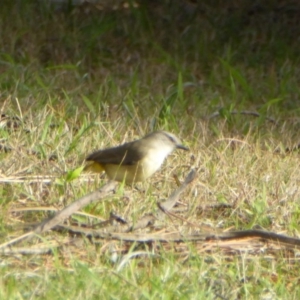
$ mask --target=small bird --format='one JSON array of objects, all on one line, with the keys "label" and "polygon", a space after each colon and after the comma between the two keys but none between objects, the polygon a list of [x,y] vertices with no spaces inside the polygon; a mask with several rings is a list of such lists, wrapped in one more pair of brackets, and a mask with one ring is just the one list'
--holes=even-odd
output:
[{"label": "small bird", "polygon": [[190,150],[182,144],[179,138],[171,133],[164,131],[155,131],[140,139],[115,147],[97,151],[89,155],[85,160],[92,162],[84,168],[87,170],[91,170],[97,172],[105,171],[110,179],[118,181],[125,181],[125,183],[130,184],[141,181],[144,181],[159,169],[167,156],[177,148],[185,150]]}]

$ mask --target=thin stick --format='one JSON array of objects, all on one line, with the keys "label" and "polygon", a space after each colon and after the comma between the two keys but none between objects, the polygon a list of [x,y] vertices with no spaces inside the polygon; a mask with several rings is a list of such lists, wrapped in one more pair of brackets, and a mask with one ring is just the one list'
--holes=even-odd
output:
[{"label": "thin stick", "polygon": [[61,223],[73,213],[77,211],[83,207],[98,200],[102,200],[111,192],[115,189],[118,183],[114,181],[109,181],[109,182],[102,187],[102,188],[80,198],[76,201],[72,203],[59,212],[53,217],[45,220],[37,226],[34,230],[12,240],[0,245],[0,250],[6,247],[21,241],[27,239],[27,240],[38,234],[40,234],[49,230]]},{"label": "thin stick", "polygon": [[[235,111],[229,111],[230,114],[235,115],[239,114],[244,115],[249,115],[257,117],[259,117],[262,115],[257,112],[253,111],[239,111],[233,110]],[[208,117],[209,120],[213,118],[217,117],[221,115],[220,111],[216,111],[218,112],[215,112]],[[272,123],[277,124],[276,120],[270,117],[265,117],[265,119]]]}]

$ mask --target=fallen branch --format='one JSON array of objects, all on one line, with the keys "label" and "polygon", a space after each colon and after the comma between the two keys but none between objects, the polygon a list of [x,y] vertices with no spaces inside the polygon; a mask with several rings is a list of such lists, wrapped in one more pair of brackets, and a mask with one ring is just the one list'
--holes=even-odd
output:
[{"label": "fallen branch", "polygon": [[6,247],[26,239],[27,240],[37,235],[47,231],[51,229],[57,225],[61,223],[72,214],[80,209],[85,206],[99,200],[104,198],[111,192],[115,189],[118,183],[114,181],[109,181],[109,182],[102,187],[102,188],[82,197],[60,211],[53,217],[49,219],[45,220],[37,226],[34,230],[29,232],[6,243],[0,244],[0,250]]},{"label": "fallen branch", "polygon": [[[237,115],[239,114],[244,115],[248,115],[256,117],[261,117],[261,114],[257,113],[259,112],[251,111],[238,111],[234,110],[232,111],[228,111],[229,114],[233,115]],[[215,112],[208,117],[208,119],[211,119],[216,117],[221,116],[221,112],[220,111],[216,111],[218,112]],[[267,117],[266,115],[265,119],[270,122],[276,124],[277,124],[276,120],[270,117]]]},{"label": "fallen branch", "polygon": [[150,225],[154,225],[155,220],[163,220],[168,212],[172,210],[179,198],[181,194],[187,187],[196,177],[196,173],[195,169],[192,169],[189,173],[185,179],[185,180],[169,197],[165,202],[161,203],[158,204],[159,210],[153,215],[145,215],[134,224],[131,224],[128,231],[132,231],[138,229],[144,228]]},{"label": "fallen branch", "polygon": [[[155,242],[204,242],[232,240],[239,240],[249,238],[258,238],[267,241],[271,241],[276,242],[290,246],[300,248],[300,239],[294,238],[279,234],[271,232],[258,230],[254,230],[236,231],[219,233],[215,234],[209,233],[185,234],[178,232],[152,233],[153,234],[141,233],[137,234],[133,233],[117,232],[106,232],[103,230],[93,230],[82,228],[81,227],[80,232],[85,234],[94,238],[108,239],[112,240],[118,240],[130,242],[138,242],[142,243]],[[68,229],[73,232],[77,232],[77,227],[71,226],[64,226],[64,228]]]}]

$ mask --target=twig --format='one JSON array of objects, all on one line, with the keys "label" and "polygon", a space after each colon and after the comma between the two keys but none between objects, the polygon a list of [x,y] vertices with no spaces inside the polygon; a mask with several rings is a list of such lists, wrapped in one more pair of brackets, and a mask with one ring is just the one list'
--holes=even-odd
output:
[{"label": "twig", "polygon": [[165,216],[166,212],[172,210],[178,200],[180,195],[187,187],[196,177],[196,173],[195,169],[191,169],[184,182],[180,187],[175,190],[165,202],[161,203],[158,205],[159,209],[154,215],[149,215],[149,214],[144,216],[135,223],[130,226],[128,231],[132,231],[138,229],[144,228],[150,225],[154,224],[154,223],[156,219],[163,220]]},{"label": "twig", "polygon": [[[232,115],[242,114],[240,115],[249,115],[257,117],[259,117],[262,115],[257,112],[251,111],[239,111],[233,110],[228,112]],[[208,117],[208,119],[211,119],[219,116],[222,114],[218,111],[216,112],[215,112]],[[277,124],[276,120],[270,117],[265,117],[265,119],[272,123]]]},{"label": "twig", "polygon": [[156,213],[156,217],[161,220],[162,219],[164,218],[165,214],[164,210],[165,211],[170,211],[175,205],[178,200],[180,195],[186,188],[196,177],[196,173],[195,169],[192,169],[187,176],[183,184],[171,194],[167,201],[164,202],[159,205],[160,210]]},{"label": "twig", "polygon": [[27,233],[6,243],[0,245],[0,250],[6,247],[21,241],[25,239],[29,239],[38,234],[40,234],[49,230],[61,223],[73,213],[85,206],[95,201],[102,199],[115,189],[118,183],[114,181],[109,181],[108,183],[98,190],[91,193],[82,197],[65,208],[57,213],[55,216],[49,219],[45,220],[34,229],[34,230]]},{"label": "twig", "polygon": [[139,234],[129,233],[109,233],[98,230],[89,230],[81,228],[87,233],[91,234],[95,238],[110,239],[126,241],[131,242],[151,242],[155,241],[164,242],[185,242],[192,241],[205,242],[223,240],[235,240],[247,238],[259,238],[265,240],[272,241],[291,246],[295,247],[300,248],[300,239],[290,237],[272,232],[257,230],[234,231],[230,232],[225,232],[216,234],[206,233],[190,234],[185,234],[178,232],[155,233],[151,234],[143,233]]},{"label": "twig", "polygon": [[37,255],[48,254],[52,252],[54,248],[58,248],[59,246],[59,244],[54,244],[56,245],[50,245],[38,247],[32,247],[28,248],[20,247],[22,248],[9,247],[2,249],[1,254],[8,255],[19,255],[17,254],[24,255]]}]

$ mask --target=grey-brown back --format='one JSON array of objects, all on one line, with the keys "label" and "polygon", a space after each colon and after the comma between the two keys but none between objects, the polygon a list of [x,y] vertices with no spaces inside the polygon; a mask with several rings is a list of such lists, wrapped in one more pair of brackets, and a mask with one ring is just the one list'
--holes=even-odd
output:
[{"label": "grey-brown back", "polygon": [[124,165],[134,165],[145,156],[147,152],[143,151],[145,149],[142,149],[136,145],[137,141],[133,141],[116,147],[100,150],[97,151],[89,155],[86,159],[88,161],[94,161],[99,163],[103,165],[107,164]]}]

